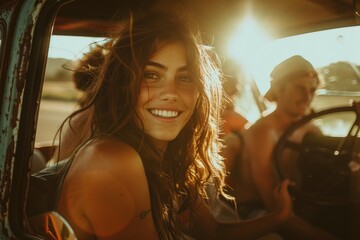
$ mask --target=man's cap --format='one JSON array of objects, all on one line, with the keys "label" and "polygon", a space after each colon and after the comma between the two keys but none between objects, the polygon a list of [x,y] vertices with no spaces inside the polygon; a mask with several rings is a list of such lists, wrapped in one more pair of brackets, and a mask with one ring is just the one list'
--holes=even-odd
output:
[{"label": "man's cap", "polygon": [[268,91],[264,96],[267,100],[272,101],[276,100],[275,99],[273,86],[285,80],[289,79],[293,76],[306,75],[317,78],[317,74],[314,68],[311,63],[302,57],[298,55],[295,55],[291,57],[278,64],[273,70],[270,75],[271,83],[270,89]]}]

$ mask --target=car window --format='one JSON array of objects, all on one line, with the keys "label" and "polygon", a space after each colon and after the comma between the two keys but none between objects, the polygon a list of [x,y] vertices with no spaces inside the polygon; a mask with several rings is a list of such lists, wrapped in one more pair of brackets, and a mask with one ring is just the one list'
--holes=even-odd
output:
[{"label": "car window", "polygon": [[36,143],[50,142],[52,141],[60,125],[67,116],[77,108],[77,100],[79,92],[76,89],[72,77],[75,67],[76,61],[82,57],[84,53],[88,52],[91,46],[96,43],[101,43],[105,38],[55,35],[51,37],[49,50],[40,106],[38,121],[38,126],[36,136]]}]

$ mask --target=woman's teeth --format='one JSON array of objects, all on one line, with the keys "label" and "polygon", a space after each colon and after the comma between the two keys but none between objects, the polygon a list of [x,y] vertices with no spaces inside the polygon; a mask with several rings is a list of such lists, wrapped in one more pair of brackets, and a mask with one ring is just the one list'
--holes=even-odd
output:
[{"label": "woman's teeth", "polygon": [[179,113],[178,111],[174,111],[162,110],[153,109],[149,111],[151,112],[151,113],[157,116],[164,117],[176,117],[180,114]]}]

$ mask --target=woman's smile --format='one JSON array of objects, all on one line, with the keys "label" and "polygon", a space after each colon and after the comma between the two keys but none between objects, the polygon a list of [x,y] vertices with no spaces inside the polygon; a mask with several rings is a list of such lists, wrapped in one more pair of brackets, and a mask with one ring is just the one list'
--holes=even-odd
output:
[{"label": "woman's smile", "polygon": [[172,42],[165,45],[154,54],[149,60],[145,67],[138,102],[137,111],[142,124],[138,124],[143,127],[144,131],[147,135],[156,140],[165,143],[174,140],[190,119],[194,111],[199,93],[195,83],[188,71],[188,59],[185,46],[179,42]]},{"label": "woman's smile", "polygon": [[180,115],[181,113],[182,112],[171,110],[154,109],[149,109],[149,112],[155,116],[158,117],[169,119],[173,119]]}]

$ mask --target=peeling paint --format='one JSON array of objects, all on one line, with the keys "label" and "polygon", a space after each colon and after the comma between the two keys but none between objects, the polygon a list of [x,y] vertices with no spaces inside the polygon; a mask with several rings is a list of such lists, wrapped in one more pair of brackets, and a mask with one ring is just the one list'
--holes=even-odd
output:
[{"label": "peeling paint", "polygon": [[[16,20],[16,27],[10,30],[13,31],[13,37],[7,44],[12,43],[6,47],[10,50],[8,66],[4,66],[4,69],[7,69],[3,92],[3,97],[0,101],[0,154],[0,239],[14,239],[11,233],[11,229],[8,222],[8,212],[9,198],[11,190],[11,184],[13,172],[14,156],[17,146],[19,122],[23,98],[24,87],[26,82],[26,76],[28,71],[29,59],[32,45],[34,28],[37,18],[42,7],[46,0],[29,0],[18,3],[22,5]],[[14,7],[10,7],[6,11],[2,10],[0,17],[5,23],[9,29],[10,20],[13,15]]]},{"label": "peeling paint", "polygon": [[9,23],[13,12],[13,8],[8,9],[10,10],[0,12],[0,18],[5,21],[8,26]]}]

